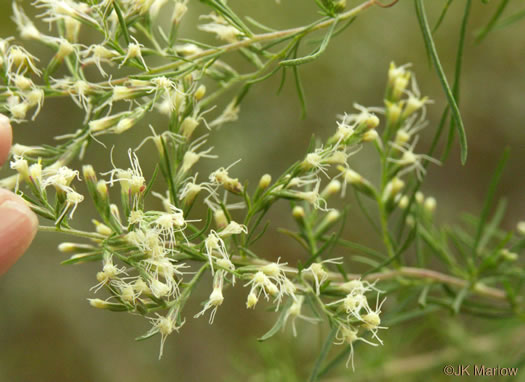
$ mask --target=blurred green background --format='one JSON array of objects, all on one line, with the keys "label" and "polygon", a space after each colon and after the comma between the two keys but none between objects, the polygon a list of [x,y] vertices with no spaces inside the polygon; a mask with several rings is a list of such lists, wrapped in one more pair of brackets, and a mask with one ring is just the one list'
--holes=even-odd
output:
[{"label": "blurred green background", "polygon": [[[159,338],[136,344],[133,339],[148,330],[148,322],[135,316],[95,310],[87,302],[98,265],[61,266],[62,255],[56,249],[60,236],[41,233],[28,252],[0,281],[0,382],[125,381],[306,381],[327,329],[299,323],[299,337],[293,338],[289,330],[262,344],[255,340],[273,325],[274,313],[266,312],[262,303],[255,312],[244,310],[245,289],[228,290],[212,327],[205,318],[192,319],[209,292],[210,280],[203,281],[186,312],[187,322],[180,333],[167,338],[163,360],[158,360]],[[326,139],[335,129],[335,115],[351,110],[354,102],[369,106],[381,106],[388,65],[393,59],[398,65],[411,61],[423,92],[436,102],[429,107],[430,127],[422,133],[421,147],[428,147],[445,102],[437,77],[428,64],[412,1],[402,0],[391,9],[374,8],[364,13],[351,27],[331,42],[325,54],[315,62],[301,67],[308,108],[306,119],[300,119],[300,107],[291,81],[277,97],[278,77],[254,87],[243,102],[239,121],[211,134],[210,143],[220,157],[212,166],[227,165],[242,157],[232,174],[253,183],[266,171],[276,176],[293,161],[303,156],[312,134]],[[525,219],[525,22],[492,32],[482,44],[474,44],[473,33],[487,22],[499,3],[493,0],[487,5],[475,0],[466,44],[461,92],[461,109],[468,135],[469,157],[466,166],[460,166],[458,146],[444,165],[431,167],[422,190],[438,199],[437,220],[458,223],[460,211],[478,213],[493,169],[505,146],[511,147],[511,156],[498,193],[506,196],[510,207],[504,223],[511,230],[518,219]],[[449,380],[440,371],[445,364],[484,363],[488,366],[511,366],[523,357],[524,332],[517,323],[491,321],[466,317],[450,319],[447,314],[436,314],[382,331],[385,347],[356,346],[356,372],[339,367],[327,381],[421,381]],[[242,15],[249,15],[275,29],[303,25],[317,17],[313,0],[282,0],[279,6],[270,0],[232,0],[228,3]],[[36,122],[15,126],[15,141],[26,144],[52,143],[52,136],[74,131],[82,117],[69,100],[49,100]],[[445,70],[452,79],[458,32],[465,1],[455,0],[435,39]],[[300,248],[273,229],[258,246],[258,252],[290,262],[302,256]],[[357,207],[351,206],[347,237],[381,249]],[[126,153],[128,147],[135,147],[147,133],[145,121],[124,141],[119,137],[104,140],[108,145],[117,144],[117,153]],[[95,144],[86,159],[100,172],[110,170],[109,151]],[[0,36],[5,37],[15,34],[9,0],[0,0]],[[363,173],[374,173],[376,163],[373,154],[366,149],[350,160]],[[191,0],[184,33],[194,34],[196,18],[205,8],[195,0]],[[77,226],[89,229],[92,215],[88,200],[84,202],[76,216]],[[426,1],[429,17],[435,21],[445,1]],[[154,155],[147,155],[148,146],[140,154],[146,174],[154,165]],[[289,224],[288,208],[273,213],[273,218],[281,225]],[[508,14],[524,6],[523,0],[509,6]],[[49,55],[34,44],[27,44],[31,51]],[[203,175],[214,169],[204,163],[199,170]],[[153,117],[153,124],[162,129],[163,118]],[[125,155],[116,154],[116,162],[124,163]],[[525,370],[521,370],[521,379],[525,381]],[[334,255],[352,256],[343,252]]]}]

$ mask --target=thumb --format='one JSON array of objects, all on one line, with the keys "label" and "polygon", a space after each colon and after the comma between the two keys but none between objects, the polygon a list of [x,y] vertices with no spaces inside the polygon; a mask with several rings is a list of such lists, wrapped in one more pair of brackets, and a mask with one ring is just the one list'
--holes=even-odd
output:
[{"label": "thumb", "polygon": [[23,199],[12,193],[6,190],[0,189],[0,275],[4,274],[28,248],[36,233],[38,226],[38,220],[36,216],[25,203]]}]

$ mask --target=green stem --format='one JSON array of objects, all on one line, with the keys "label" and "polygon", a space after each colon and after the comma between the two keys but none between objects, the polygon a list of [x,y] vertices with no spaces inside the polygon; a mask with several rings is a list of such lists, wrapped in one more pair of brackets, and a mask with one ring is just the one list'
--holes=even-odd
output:
[{"label": "green stem", "polygon": [[59,232],[75,236],[93,239],[100,240],[102,240],[106,238],[106,236],[97,233],[91,232],[87,232],[75,229],[65,228],[60,228],[53,226],[40,226],[38,227],[39,231],[48,232]]}]

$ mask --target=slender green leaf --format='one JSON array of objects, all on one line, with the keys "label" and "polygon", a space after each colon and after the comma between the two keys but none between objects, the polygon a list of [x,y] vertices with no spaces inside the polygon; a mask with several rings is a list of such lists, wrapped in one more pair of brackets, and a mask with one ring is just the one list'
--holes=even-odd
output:
[{"label": "slender green leaf", "polygon": [[[337,243],[342,246],[345,247],[353,249],[369,255],[374,256],[380,259],[382,259],[386,256],[384,254],[380,252],[368,247],[361,244],[357,243],[347,240],[342,239],[338,239]],[[323,238],[323,240],[328,240],[325,238]]]},{"label": "slender green leaf", "polygon": [[459,313],[463,302],[467,295],[469,290],[469,287],[464,287],[466,288],[461,289],[459,293],[457,295],[452,306],[454,313],[457,314]]},{"label": "slender green leaf", "polygon": [[246,20],[258,28],[266,32],[272,33],[270,32],[275,32],[278,30],[269,27],[259,22],[253,18],[249,16],[245,16]]},{"label": "slender green leaf", "polygon": [[506,27],[511,25],[525,18],[525,9],[524,9],[520,11],[519,11],[512,15],[500,21],[495,25],[493,29],[498,29]]},{"label": "slender green leaf", "polygon": [[[454,80],[452,92],[456,101],[459,106],[460,88],[460,82],[462,67],[466,33],[471,7],[471,0],[466,0],[465,4],[465,8],[462,20],[456,58]],[[450,120],[448,140],[441,159],[443,161],[447,158],[452,146],[453,140],[454,142],[456,123],[454,118]]]},{"label": "slender green leaf", "polygon": [[457,126],[456,127],[458,132],[461,151],[461,160],[462,164],[465,164],[467,157],[467,142],[465,129],[458,106],[448,83],[435,46],[430,29],[422,0],[415,0],[416,11],[423,35],[424,41],[427,48],[430,53],[431,59],[445,93]]},{"label": "slender green leaf", "polygon": [[430,290],[432,286],[433,285],[429,284],[424,286],[418,299],[418,305],[423,308],[426,307],[427,301],[427,297]]},{"label": "slender green leaf", "polygon": [[295,81],[295,85],[297,90],[298,97],[301,105],[301,118],[305,118],[306,114],[306,103],[303,85],[302,84],[297,66],[293,66],[292,69]]},{"label": "slender green leaf", "polygon": [[313,382],[318,381],[321,366],[327,356],[329,351],[331,347],[337,331],[337,327],[338,326],[334,325],[327,337],[324,343],[320,353],[315,362],[312,372],[308,381]]},{"label": "slender green leaf", "polygon": [[258,337],[258,341],[262,342],[267,340],[273,336],[282,328],[286,321],[288,309],[291,305],[293,301],[289,299],[285,305],[284,305],[280,314],[277,320],[273,326],[269,331],[259,338]]},{"label": "slender green leaf", "polygon": [[480,220],[478,225],[474,243],[474,253],[478,254],[479,246],[480,242],[490,210],[495,196],[496,190],[501,178],[505,166],[509,156],[510,149],[507,146],[504,151],[495,171],[492,177],[489,187],[480,216]]},{"label": "slender green leaf", "polygon": [[476,37],[476,41],[479,42],[484,39],[487,35],[494,27],[498,21],[509,3],[509,0],[501,0],[501,1],[496,11],[485,27],[478,32]]},{"label": "slender green leaf", "polygon": [[79,263],[98,261],[102,260],[103,256],[101,252],[95,252],[93,253],[84,253],[76,254],[72,256],[68,259],[61,262],[62,265],[69,265]]},{"label": "slender green leaf", "polygon": [[507,204],[505,199],[499,200],[499,202],[491,220],[488,224],[480,240],[479,245],[479,250],[482,251],[492,238],[498,234],[498,228],[502,221],[505,213]]},{"label": "slender green leaf", "polygon": [[389,326],[389,327],[403,323],[403,322],[418,318],[427,314],[435,312],[441,309],[439,306],[433,305],[428,305],[422,309],[421,308],[411,311],[405,313],[397,314],[394,318],[385,320],[385,325]]},{"label": "slender green leaf", "polygon": [[442,23],[446,15],[453,0],[446,0],[446,2],[436,23],[433,29],[432,30],[433,35],[438,29]]},{"label": "slender green leaf", "polygon": [[121,29],[123,35],[127,45],[131,44],[131,40],[128,31],[128,27],[124,18],[122,14],[118,0],[114,0],[113,2],[113,6],[118,18]]},{"label": "slender green leaf", "polygon": [[319,57],[326,49],[331,38],[334,32],[337,22],[338,21],[334,21],[325,36],[321,44],[318,49],[317,49],[309,55],[304,57],[290,59],[281,61],[279,65],[286,66],[295,66],[305,64],[313,61]]}]

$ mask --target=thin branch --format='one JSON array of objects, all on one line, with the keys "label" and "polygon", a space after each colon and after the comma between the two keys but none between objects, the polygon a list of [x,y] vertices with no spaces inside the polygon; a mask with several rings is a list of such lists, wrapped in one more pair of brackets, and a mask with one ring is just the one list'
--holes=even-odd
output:
[{"label": "thin branch", "polygon": [[312,32],[329,27],[334,23],[354,17],[362,11],[374,5],[379,5],[376,0],[369,0],[341,14],[336,18],[329,19],[313,26],[302,27],[298,27],[280,31],[260,34],[254,36],[240,41],[205,50],[190,56],[186,60],[182,60],[167,64],[151,69],[149,73],[157,73],[176,68],[187,62],[193,62],[196,60],[213,55],[220,52],[224,53],[251,46],[260,42],[274,40],[291,36],[297,34],[308,32]]},{"label": "thin branch", "polygon": [[[347,280],[360,279],[368,281],[387,280],[399,277],[406,277],[431,281],[459,288],[466,288],[470,285],[469,281],[442,273],[424,268],[408,267],[402,267],[395,270],[389,270],[382,272],[373,273],[369,274],[364,277],[360,274],[346,274]],[[472,292],[479,295],[496,299],[506,300],[507,296],[506,292],[500,289],[490,287],[478,282],[472,287]],[[260,259],[248,259],[235,256],[231,259],[238,264],[262,266],[268,264],[268,261]],[[341,273],[331,272],[327,272],[328,279],[334,281],[344,281]],[[298,269],[292,267],[286,266],[282,268],[285,273],[298,274]],[[302,276],[308,279],[313,275],[308,273]]]},{"label": "thin branch", "polygon": [[47,232],[58,232],[75,236],[82,237],[99,240],[102,240],[106,238],[106,236],[97,233],[91,232],[87,232],[74,229],[62,228],[58,228],[54,226],[39,226],[38,230],[40,231]]}]

